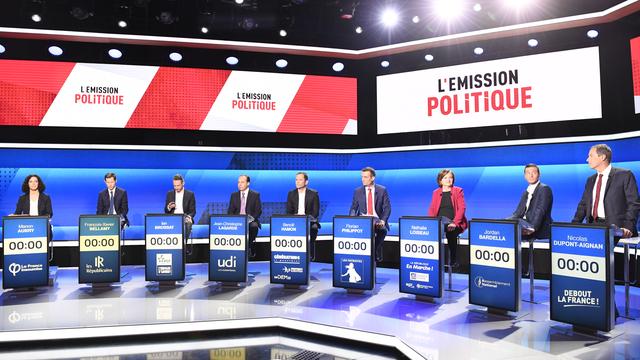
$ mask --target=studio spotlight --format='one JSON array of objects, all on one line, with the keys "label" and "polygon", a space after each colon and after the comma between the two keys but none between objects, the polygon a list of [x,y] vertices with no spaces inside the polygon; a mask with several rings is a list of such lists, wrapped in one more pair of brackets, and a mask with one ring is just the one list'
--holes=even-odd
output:
[{"label": "studio spotlight", "polygon": [[123,53],[118,49],[113,48],[109,50],[108,49],[108,54],[111,58],[115,59],[119,59],[122,57]]},{"label": "studio spotlight", "polygon": [[204,26],[203,27],[202,26],[200,30],[201,32],[201,33],[205,34],[209,32],[209,31],[208,27]]},{"label": "studio spotlight", "polygon": [[587,32],[587,36],[592,39],[594,39],[598,37],[599,33],[597,30],[593,29],[592,29]]},{"label": "studio spotlight", "polygon": [[416,24],[420,22],[420,17],[416,15],[416,16],[413,17],[412,20],[413,23]]},{"label": "studio spotlight", "polygon": [[235,0],[235,3],[239,5],[243,4],[244,2],[244,0]]},{"label": "studio spotlight", "polygon": [[54,56],[59,56],[63,54],[63,49],[58,46],[50,46],[48,49],[49,53]]},{"label": "studio spotlight", "polygon": [[357,26],[355,29],[355,31],[357,34],[361,34],[363,32],[363,28],[361,26]]},{"label": "studio spotlight", "polygon": [[238,64],[239,63],[239,59],[237,57],[231,56],[226,58],[226,63],[229,65],[233,66]]},{"label": "studio spotlight", "polygon": [[180,53],[176,52],[173,52],[169,54],[170,61],[171,60],[177,62],[181,61],[183,57]]},{"label": "studio spotlight", "polygon": [[474,3],[473,10],[476,12],[480,12],[482,9],[482,5],[478,3],[476,3],[475,5]]},{"label": "studio spotlight", "polygon": [[75,6],[71,9],[70,13],[72,17],[78,20],[83,21],[93,16],[93,13],[87,9],[83,7],[79,6]]},{"label": "studio spotlight", "polygon": [[448,20],[452,19],[458,16],[462,13],[463,9],[463,2],[460,0],[438,0],[435,4],[435,10],[439,17],[444,18],[442,19]]},{"label": "studio spotlight", "polygon": [[528,46],[534,48],[532,47],[537,47],[539,43],[537,39],[532,39],[534,38],[530,39],[529,39],[527,43],[528,43]]},{"label": "studio spotlight", "polygon": [[119,28],[125,28],[129,25],[128,24],[127,22],[123,20],[119,20],[117,24]]},{"label": "studio spotlight", "polygon": [[431,54],[426,54],[425,57],[424,57],[427,62],[430,62],[434,60],[434,56]]},{"label": "studio spotlight", "polygon": [[390,66],[390,62],[386,60],[382,60],[384,61],[381,61],[380,66],[384,68],[388,68]]},{"label": "studio spotlight", "polygon": [[286,37],[287,35],[287,31],[285,29],[281,29],[279,32],[279,35],[282,37]]},{"label": "studio spotlight", "polygon": [[0,54],[4,53],[6,50],[6,48],[2,45],[0,43]]},{"label": "studio spotlight", "polygon": [[279,68],[285,68],[288,64],[287,60],[283,59],[280,59],[276,61],[275,65]]},{"label": "studio spotlight", "polygon": [[484,51],[483,48],[479,47],[475,47],[473,51],[475,55],[482,55]]},{"label": "studio spotlight", "polygon": [[339,62],[337,62],[333,64],[332,69],[336,72],[341,72],[344,68],[345,67],[343,63]]},{"label": "studio spotlight", "polygon": [[167,11],[162,11],[157,17],[156,15],[156,20],[160,23],[164,25],[170,25],[177,21],[178,18],[173,14],[173,12],[166,10]]},{"label": "studio spotlight", "polygon": [[382,12],[381,17],[381,22],[387,27],[391,27],[395,26],[398,22],[399,20],[399,16],[398,12],[394,9],[390,8],[387,8]]},{"label": "studio spotlight", "polygon": [[38,23],[42,21],[42,19],[41,15],[37,14],[33,14],[31,17],[31,20],[34,22]]}]

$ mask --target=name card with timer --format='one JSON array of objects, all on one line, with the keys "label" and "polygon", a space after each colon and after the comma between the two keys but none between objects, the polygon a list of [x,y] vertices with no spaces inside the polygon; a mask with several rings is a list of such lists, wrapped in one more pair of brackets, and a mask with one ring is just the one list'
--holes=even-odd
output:
[{"label": "name card with timer", "polygon": [[162,283],[179,281],[184,280],[185,276],[184,246],[183,242],[184,226],[184,215],[180,214],[147,214],[145,217],[145,248],[146,252],[145,261],[145,277],[146,281],[157,281]]},{"label": "name card with timer", "polygon": [[520,307],[521,265],[521,245],[520,240],[521,228],[518,220],[502,220],[474,219],[470,221],[469,234],[470,263],[469,284],[469,303],[487,307],[489,312],[495,313],[518,312]]}]

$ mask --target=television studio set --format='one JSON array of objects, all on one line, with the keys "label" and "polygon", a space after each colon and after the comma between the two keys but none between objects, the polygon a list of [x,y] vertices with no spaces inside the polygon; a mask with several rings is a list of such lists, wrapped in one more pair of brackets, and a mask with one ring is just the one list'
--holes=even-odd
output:
[{"label": "television studio set", "polygon": [[168,360],[173,359],[260,360],[427,359],[640,359],[640,221],[640,0],[17,0],[0,2],[0,359]]}]

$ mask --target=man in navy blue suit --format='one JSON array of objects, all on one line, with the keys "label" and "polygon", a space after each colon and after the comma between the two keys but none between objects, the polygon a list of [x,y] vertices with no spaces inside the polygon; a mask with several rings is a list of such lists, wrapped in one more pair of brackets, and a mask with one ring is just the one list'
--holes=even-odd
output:
[{"label": "man in navy blue suit", "polygon": [[361,170],[361,178],[363,186],[355,189],[354,191],[352,203],[349,214],[352,216],[373,216],[375,220],[375,237],[376,261],[380,262],[383,261],[383,248],[384,240],[389,229],[388,219],[391,212],[391,205],[389,196],[385,187],[381,185],[375,184],[376,171],[370,167],[366,167]]},{"label": "man in navy blue suit", "polygon": [[118,187],[116,187],[117,178],[115,173],[110,172],[104,175],[104,181],[107,188],[101,191],[98,196],[96,215],[120,215],[121,219],[121,228],[129,225],[128,216],[128,198],[126,190]]},{"label": "man in navy blue suit", "polygon": [[[620,228],[623,237],[637,236],[637,222],[640,209],[640,201],[635,175],[629,170],[611,166],[612,151],[605,143],[592,146],[587,159],[589,166],[597,172],[587,179],[584,191],[572,221],[581,222],[586,219],[587,223],[603,223],[609,226],[614,225]],[[620,237],[615,237],[616,244]]]},{"label": "man in navy blue suit", "polygon": [[523,219],[532,225],[533,229],[523,229],[523,239],[549,239],[551,231],[551,212],[553,201],[553,195],[550,187],[540,181],[540,170],[536,164],[526,164],[524,171],[524,176],[529,185],[522,195],[519,203],[511,218],[514,219]]}]

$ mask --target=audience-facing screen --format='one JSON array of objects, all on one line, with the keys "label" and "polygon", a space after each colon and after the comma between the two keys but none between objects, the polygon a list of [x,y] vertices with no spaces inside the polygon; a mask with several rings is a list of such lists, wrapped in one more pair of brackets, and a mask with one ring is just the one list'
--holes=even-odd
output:
[{"label": "audience-facing screen", "polygon": [[0,125],[76,127],[242,131],[357,135],[357,78],[241,71],[153,66],[14,60],[0,60]]},{"label": "audience-facing screen", "polygon": [[598,118],[602,118],[599,54],[598,47],[586,48],[495,60],[379,76],[377,78],[377,132],[382,134],[519,124]]}]

